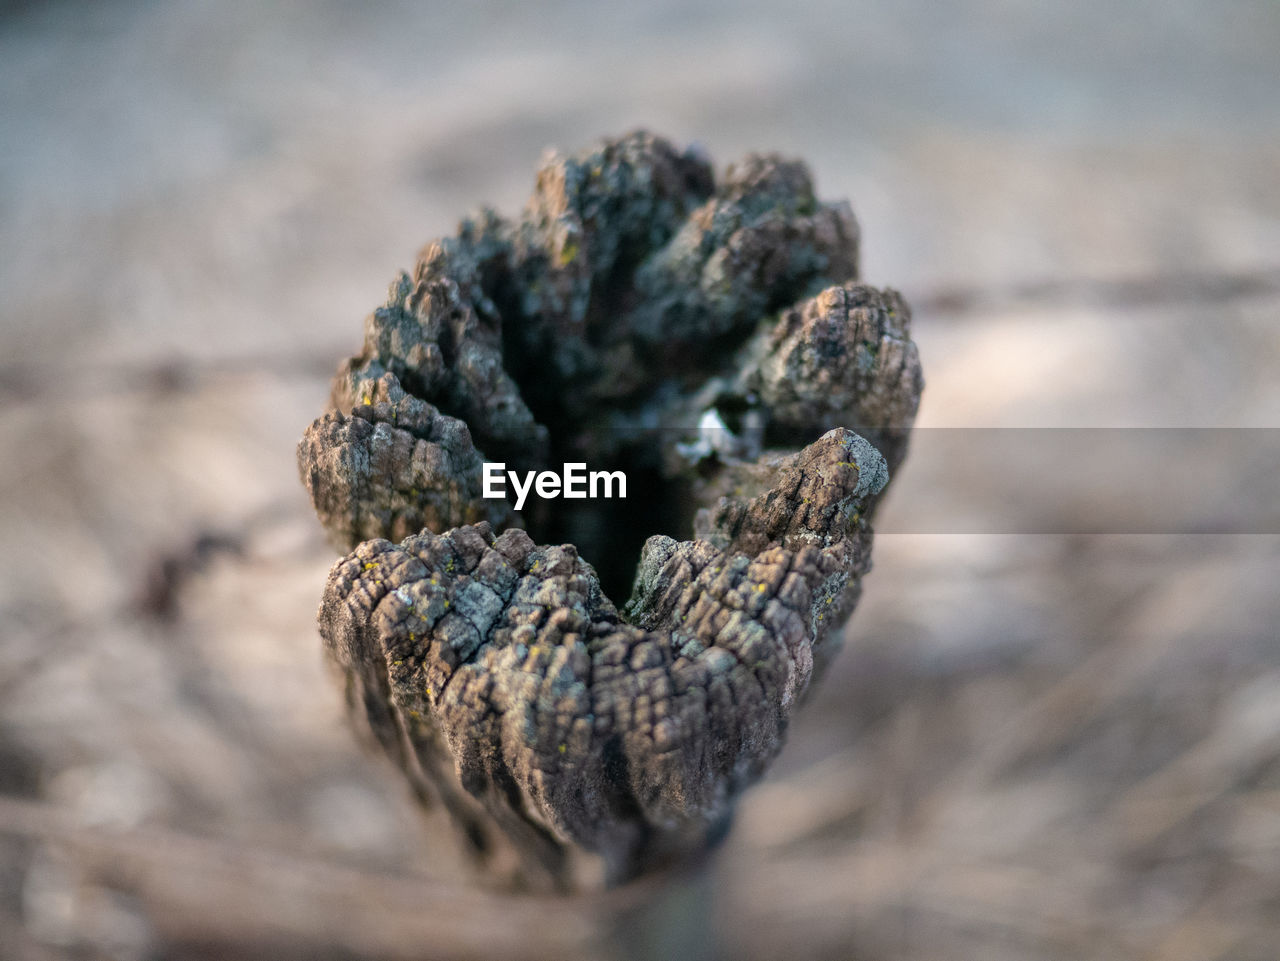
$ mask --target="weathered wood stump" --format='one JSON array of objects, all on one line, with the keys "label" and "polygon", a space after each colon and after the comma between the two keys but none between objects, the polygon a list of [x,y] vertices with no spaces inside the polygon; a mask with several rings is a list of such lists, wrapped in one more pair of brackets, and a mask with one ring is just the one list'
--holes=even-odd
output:
[{"label": "weathered wood stump", "polygon": [[[726,832],[737,795],[760,776],[780,748],[790,713],[835,647],[870,563],[872,513],[904,451],[923,381],[901,296],[858,282],[858,230],[848,205],[818,202],[803,164],[752,155],[717,182],[703,157],[641,132],[569,157],[551,156],[522,219],[512,224],[487,211],[463,223],[456,236],[430,244],[367,323],[364,349],[338,371],[330,410],[308,429],[298,449],[301,474],[330,537],[347,555],[331,571],[318,619],[329,652],[344,674],[352,715],[404,772],[425,805],[445,809],[479,863],[520,884],[566,890],[602,880],[609,885],[700,856]],[[530,501],[522,512],[483,494],[482,468],[490,460],[524,472],[572,462],[626,474],[627,500]],[[632,586],[621,608],[609,599]]]}]

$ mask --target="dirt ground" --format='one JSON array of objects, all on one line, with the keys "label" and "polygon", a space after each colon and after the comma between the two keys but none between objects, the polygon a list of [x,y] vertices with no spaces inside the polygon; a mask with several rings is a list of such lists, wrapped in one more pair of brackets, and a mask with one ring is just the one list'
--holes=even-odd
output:
[{"label": "dirt ground", "polygon": [[[0,4],[0,399],[0,708],[0,959],[446,959],[662,957],[667,929],[703,928],[727,959],[1266,961],[1280,957],[1280,130],[1280,8],[1274,2],[917,0],[868,7],[834,0],[499,4],[59,0]],[[512,213],[522,204],[543,147],[572,148],[639,125],[705,148],[721,165],[753,149],[805,156],[825,198],[850,197],[863,228],[865,278],[907,295],[928,380],[917,442],[881,515],[875,565],[843,653],[802,714],[771,777],[750,793],[708,879],[566,901],[503,897],[460,882],[390,771],[362,753],[345,727],[313,623],[319,591],[332,560],[295,473],[293,444],[323,405],[333,365],[359,343],[361,321],[418,247],[482,201]],[[1068,461],[1023,456],[1015,439],[1053,429],[1094,428],[1110,453]],[[1165,496],[1165,477],[1191,483]]]}]

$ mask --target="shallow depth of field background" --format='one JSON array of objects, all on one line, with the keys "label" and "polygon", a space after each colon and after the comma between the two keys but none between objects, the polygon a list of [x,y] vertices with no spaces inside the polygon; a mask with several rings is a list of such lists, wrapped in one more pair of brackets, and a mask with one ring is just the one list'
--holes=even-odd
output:
[{"label": "shallow depth of field background", "polygon": [[[625,896],[563,903],[504,899],[455,884],[392,772],[357,750],[322,661],[313,612],[331,560],[294,472],[293,443],[323,405],[333,365],[359,345],[362,320],[419,247],[482,201],[516,213],[545,146],[572,149],[639,125],[706,148],[720,166],[755,148],[806,157],[823,198],[850,197],[863,228],[865,279],[902,290],[911,303],[928,383],[919,423],[932,427],[1280,427],[1280,7],[1275,2],[920,0],[865,6],[838,0],[661,3],[52,2],[0,3],[0,959],[594,958],[625,928]],[[715,870],[714,897],[691,903],[734,958],[1275,960],[1280,948],[1280,537],[1273,534],[978,534],[882,533],[846,650],[800,717],[770,778],[748,795]],[[993,506],[972,463],[921,449],[906,464],[881,518],[886,531],[939,502],[980,517]],[[1127,492],[1099,490],[1081,469],[1081,514]],[[1027,472],[1024,498],[1038,510],[1036,474]]]}]

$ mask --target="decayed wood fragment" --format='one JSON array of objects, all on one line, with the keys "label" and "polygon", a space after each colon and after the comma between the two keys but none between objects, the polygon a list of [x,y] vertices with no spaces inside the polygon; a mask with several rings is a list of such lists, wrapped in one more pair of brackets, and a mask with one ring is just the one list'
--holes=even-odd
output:
[{"label": "decayed wood fragment", "polygon": [[[299,447],[300,471],[330,537],[349,554],[332,570],[320,611],[321,634],[345,677],[352,714],[406,774],[425,804],[445,807],[480,861],[526,883],[571,888],[599,861],[610,884],[699,854],[725,833],[737,794],[759,777],[780,748],[790,713],[838,639],[870,563],[870,516],[902,456],[923,385],[907,307],[898,294],[867,287],[857,279],[858,230],[848,205],[819,202],[803,163],[752,155],[716,182],[705,159],[641,131],[570,157],[549,157],[523,219],[513,224],[485,211],[428,248],[367,323],[364,349],[338,371],[330,411],[309,428]],[[488,459],[525,471],[584,460],[593,469],[627,469],[633,493],[627,500],[524,509],[481,497],[480,466]],[[620,608],[609,598],[630,583],[630,599]]]}]

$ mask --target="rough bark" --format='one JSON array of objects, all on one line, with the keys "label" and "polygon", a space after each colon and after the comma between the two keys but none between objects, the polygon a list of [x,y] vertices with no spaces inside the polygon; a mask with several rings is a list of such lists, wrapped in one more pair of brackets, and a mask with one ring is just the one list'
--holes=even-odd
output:
[{"label": "rough bark", "polygon": [[[330,411],[310,426],[299,447],[299,469],[334,543],[351,551],[331,572],[318,619],[328,650],[345,677],[352,714],[406,774],[425,803],[445,806],[480,861],[527,884],[567,888],[589,877],[594,858],[611,884],[697,855],[727,831],[735,799],[779,751],[790,713],[838,638],[868,569],[875,502],[902,458],[923,383],[904,301],[857,281],[858,229],[848,205],[818,202],[803,163],[753,154],[716,184],[706,160],[641,131],[570,157],[548,157],[522,220],[510,225],[489,211],[463,223],[456,236],[432,243],[367,323],[364,349],[338,371]],[[629,500],[530,505],[520,514],[480,495],[481,464],[491,458],[521,471],[572,461],[629,473]],[[630,598],[620,611],[611,600],[629,585]]]}]

